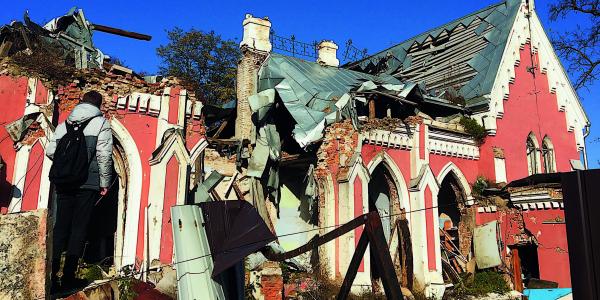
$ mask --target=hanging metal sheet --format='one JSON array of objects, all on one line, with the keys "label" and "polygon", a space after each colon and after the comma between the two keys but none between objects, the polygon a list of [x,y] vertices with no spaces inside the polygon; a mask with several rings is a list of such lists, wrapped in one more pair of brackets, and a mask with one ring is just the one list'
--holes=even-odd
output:
[{"label": "hanging metal sheet", "polygon": [[255,252],[276,239],[263,220],[256,209],[249,203],[245,201],[217,201],[200,203],[205,223],[204,223],[206,230],[215,268],[212,271],[213,278],[240,261],[249,254]]},{"label": "hanging metal sheet", "polygon": [[477,226],[474,231],[474,235],[473,239],[474,245],[474,254],[476,259],[477,267],[481,269],[489,268],[498,266],[502,263],[500,255],[498,240],[498,225],[497,221],[492,221],[481,226]]}]

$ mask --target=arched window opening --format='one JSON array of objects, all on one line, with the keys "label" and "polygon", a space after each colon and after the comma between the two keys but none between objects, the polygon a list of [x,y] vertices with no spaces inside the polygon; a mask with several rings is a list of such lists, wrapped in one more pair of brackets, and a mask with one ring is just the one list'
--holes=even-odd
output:
[{"label": "arched window opening", "polygon": [[540,151],[534,134],[533,133],[528,136],[526,144],[526,150],[528,166],[528,171],[529,175],[540,173],[540,169],[539,154]]},{"label": "arched window opening", "polygon": [[462,256],[466,257],[469,255],[472,235],[467,233],[473,229],[474,221],[465,207],[466,197],[463,189],[459,182],[458,178],[454,172],[450,172],[445,176],[441,182],[438,194],[438,214],[440,238],[440,244],[442,253],[442,257],[446,257],[448,259],[442,262],[444,282],[452,282],[452,275],[446,272],[453,265],[460,263],[457,257]]},{"label": "arched window opening", "polygon": [[556,172],[556,165],[555,161],[554,148],[551,141],[549,137],[546,136],[543,141],[542,146],[542,150],[541,150],[543,158],[544,168],[544,172],[547,173],[552,173]]},{"label": "arched window opening", "polygon": [[[393,203],[399,203],[398,198],[398,191],[392,176],[385,164],[381,163],[375,169],[371,175],[368,191],[369,203],[369,211],[378,211],[379,215],[380,215],[384,233],[386,240],[389,242],[392,231],[392,220],[391,216],[393,207]],[[372,264],[371,273],[373,279],[380,278],[381,274],[374,264]],[[372,251],[371,255],[376,255]]]}]

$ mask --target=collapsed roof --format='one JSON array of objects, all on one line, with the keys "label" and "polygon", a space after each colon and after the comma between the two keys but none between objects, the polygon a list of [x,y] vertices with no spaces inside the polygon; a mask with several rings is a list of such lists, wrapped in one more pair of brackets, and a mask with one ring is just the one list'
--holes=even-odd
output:
[{"label": "collapsed roof", "polygon": [[466,107],[471,108],[487,104],[487,100],[484,96],[490,93],[493,85],[508,38],[521,3],[521,0],[506,0],[473,13],[416,36],[385,50],[343,67],[371,74],[392,75],[400,80],[424,83],[425,89],[435,95],[442,96],[448,89],[457,91],[459,96],[466,100]]},{"label": "collapsed roof", "polygon": [[320,64],[278,54],[271,54],[259,71],[258,94],[249,97],[249,103],[253,111],[257,113],[257,119],[259,123],[266,118],[268,113],[272,108],[277,95],[296,123],[293,133],[294,138],[301,147],[305,147],[319,140],[322,136],[325,127],[344,118],[351,119],[358,128],[355,100],[366,104],[368,96],[376,95],[403,104],[414,106],[421,104],[441,105],[453,112],[462,111],[460,106],[443,99],[427,95],[419,85],[409,82],[404,83],[392,76],[385,74],[377,76],[351,70],[320,65]]},{"label": "collapsed roof", "polygon": [[62,61],[67,65],[79,68],[102,68],[106,57],[99,49],[94,46],[92,38],[94,31],[100,31],[132,38],[144,40],[151,40],[150,36],[97,24],[93,24],[86,19],[83,10],[74,7],[67,14],[53,19],[42,27],[31,20],[26,11],[23,22],[16,22],[0,27],[0,57],[12,56],[21,53],[28,55],[35,52],[40,52],[46,54],[51,54]]},{"label": "collapsed roof", "polygon": [[72,65],[81,68],[98,68],[102,66],[104,56],[101,51],[94,47],[92,40],[92,30],[82,11],[73,8],[65,15],[51,20],[48,24],[43,27],[31,21],[26,11],[23,22],[13,22],[0,28],[0,57],[8,56],[12,56],[21,52],[30,53],[36,51],[54,54],[68,65]]}]

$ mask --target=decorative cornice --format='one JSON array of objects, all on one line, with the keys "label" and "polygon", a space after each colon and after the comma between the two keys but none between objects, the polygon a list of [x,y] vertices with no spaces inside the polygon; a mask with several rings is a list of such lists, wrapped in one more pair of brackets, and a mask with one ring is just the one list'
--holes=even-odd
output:
[{"label": "decorative cornice", "polygon": [[461,158],[478,160],[480,155],[479,148],[473,138],[466,134],[461,134],[461,133],[430,128],[428,138],[428,146],[429,152],[433,154],[457,157]]},{"label": "decorative cornice", "polygon": [[409,150],[413,148],[412,142],[412,138],[408,129],[404,128],[398,128],[393,131],[378,129],[370,130],[362,135],[364,144],[369,144],[398,149]]}]

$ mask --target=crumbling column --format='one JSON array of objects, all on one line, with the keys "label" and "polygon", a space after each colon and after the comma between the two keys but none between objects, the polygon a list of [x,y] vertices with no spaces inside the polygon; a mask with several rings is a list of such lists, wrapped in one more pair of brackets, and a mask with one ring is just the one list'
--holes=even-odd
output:
[{"label": "crumbling column", "polygon": [[320,42],[317,46],[318,55],[317,62],[322,65],[337,67],[339,66],[339,61],[337,58],[337,52],[338,46],[332,41],[325,40]]},{"label": "crumbling column", "polygon": [[256,18],[247,13],[243,23],[244,32],[243,39],[240,44],[242,56],[238,64],[237,75],[237,115],[235,131],[235,137],[239,139],[250,139],[252,130],[251,110],[248,101],[248,97],[256,93],[257,89],[258,70],[273,47],[270,42],[270,33],[271,23],[267,17],[262,18]]}]

